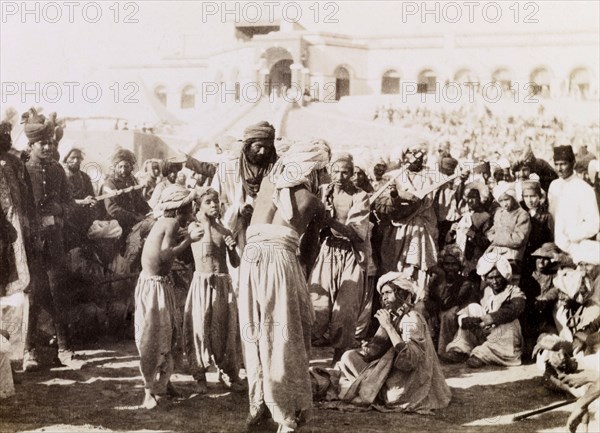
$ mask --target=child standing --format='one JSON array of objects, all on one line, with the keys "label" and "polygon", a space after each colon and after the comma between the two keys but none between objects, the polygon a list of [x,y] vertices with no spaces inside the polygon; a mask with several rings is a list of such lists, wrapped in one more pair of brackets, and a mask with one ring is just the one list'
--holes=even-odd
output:
[{"label": "child standing", "polygon": [[539,181],[531,180],[527,180],[522,183],[522,196],[523,200],[522,207],[529,213],[531,224],[531,230],[525,250],[524,255],[525,259],[523,269],[523,275],[529,275],[536,268],[535,259],[531,254],[540,248],[545,243],[552,242],[554,238],[552,217],[547,208]]},{"label": "child standing", "polygon": [[156,407],[159,401],[168,391],[172,391],[170,380],[174,365],[173,355],[176,348],[179,334],[173,283],[169,274],[175,257],[185,250],[192,242],[200,239],[201,235],[199,231],[194,225],[190,225],[182,240],[178,240],[181,231],[193,218],[192,202],[194,197],[194,192],[178,185],[172,185],[164,190],[159,205],[164,212],[163,216],[153,226],[144,245],[141,258],[142,268],[135,291],[135,314],[136,344],[140,357],[140,370],[144,379],[145,397],[142,406],[148,409]]},{"label": "child standing", "polygon": [[489,244],[486,234],[492,224],[492,218],[486,210],[485,212],[484,203],[488,202],[489,194],[488,187],[478,180],[465,185],[464,197],[461,203],[466,202],[467,207],[458,222],[453,224],[447,238],[446,242],[450,244],[454,241],[463,254],[465,260],[463,269],[464,275],[470,275],[471,279],[479,280],[473,276],[478,261],[485,251]]},{"label": "child standing", "polygon": [[517,283],[520,276],[521,264],[531,227],[530,219],[528,213],[520,207],[516,199],[516,193],[514,184],[505,182],[500,182],[494,189],[493,194],[500,207],[494,215],[494,223],[486,235],[488,239],[491,243],[483,257],[492,260],[500,256],[507,259],[511,265],[513,272],[513,283]]},{"label": "child standing", "polygon": [[234,391],[240,391],[244,389],[238,375],[240,365],[237,335],[239,331],[236,305],[231,281],[226,262],[226,254],[232,266],[238,268],[240,260],[236,251],[232,233],[217,220],[219,216],[219,201],[218,194],[213,188],[203,187],[198,190],[199,210],[196,215],[198,223],[201,227],[202,238],[191,245],[195,263],[195,270],[184,309],[184,337],[186,353],[193,377],[197,382],[197,392],[207,393],[206,371],[211,362],[218,368],[220,381],[224,372],[229,381],[224,383]]}]

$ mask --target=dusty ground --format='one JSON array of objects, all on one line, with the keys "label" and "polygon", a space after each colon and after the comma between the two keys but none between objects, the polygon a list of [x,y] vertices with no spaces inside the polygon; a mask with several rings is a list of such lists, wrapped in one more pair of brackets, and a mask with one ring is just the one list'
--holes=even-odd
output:
[{"label": "dusty ground", "polygon": [[[193,384],[191,376],[176,374],[173,381],[184,397],[154,411],[141,410],[136,407],[141,403],[143,391],[136,350],[133,341],[115,343],[97,343],[98,347],[77,351],[87,362],[86,368],[76,371],[57,368],[31,373],[16,373],[17,396],[0,401],[0,432],[30,431],[65,432],[95,431],[202,432],[242,432],[247,411],[247,395],[230,393],[218,383],[215,372],[208,375],[210,394],[201,397],[192,394]],[[507,368],[490,368],[474,371],[461,366],[443,366],[447,381],[453,392],[453,399],[449,407],[431,416],[395,413],[345,413],[335,410],[315,409],[313,421],[301,431],[342,433],[357,432],[410,432],[414,431],[503,433],[514,432],[563,432],[569,406],[519,422],[509,422],[512,414],[540,407],[564,399],[561,395],[552,394],[542,388],[535,365]],[[329,349],[314,349],[313,365],[322,365],[330,354]]]}]

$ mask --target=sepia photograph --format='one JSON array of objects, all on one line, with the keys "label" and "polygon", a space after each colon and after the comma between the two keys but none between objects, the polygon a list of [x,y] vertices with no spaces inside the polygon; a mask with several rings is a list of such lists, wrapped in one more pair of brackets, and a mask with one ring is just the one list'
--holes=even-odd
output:
[{"label": "sepia photograph", "polygon": [[600,433],[600,2],[595,0],[401,1],[220,1],[150,0],[0,1],[0,433],[184,433],[351,432]]}]

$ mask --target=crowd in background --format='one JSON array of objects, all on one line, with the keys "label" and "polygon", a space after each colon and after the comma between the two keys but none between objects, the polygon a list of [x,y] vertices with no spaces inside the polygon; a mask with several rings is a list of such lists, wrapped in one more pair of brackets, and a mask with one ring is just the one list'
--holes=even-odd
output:
[{"label": "crowd in background", "polygon": [[[273,127],[264,121],[246,128],[239,153],[227,155],[220,164],[207,164],[190,157],[145,160],[137,173],[134,153],[118,148],[111,158],[112,171],[97,192],[80,165],[86,156],[82,148],[57,153],[62,131],[55,119],[32,113],[24,118],[28,150],[20,154],[11,148],[10,123],[1,124],[0,173],[0,268],[2,297],[27,292],[30,304],[22,357],[25,372],[41,368],[40,346],[56,345],[58,362],[75,370],[83,365],[73,350],[75,341],[134,328],[133,321],[155,325],[166,317],[147,312],[139,286],[167,276],[173,288],[169,336],[163,343],[161,327],[148,325],[149,340],[137,341],[147,393],[145,405],[152,407],[169,388],[169,359],[153,359],[157,347],[173,348],[179,326],[187,343],[183,347],[200,389],[206,384],[205,371],[213,363],[231,389],[243,389],[238,373],[244,359],[247,371],[256,362],[239,332],[244,327],[237,301],[245,285],[238,266],[244,259],[249,235],[266,179],[283,165],[301,167],[302,179],[279,189],[307,188],[320,201],[325,213],[310,224],[317,225],[313,238],[309,229],[298,242],[299,258],[311,311],[299,319],[309,346],[331,345],[337,373],[310,371],[321,398],[339,381],[338,397],[346,402],[372,403],[383,394],[385,406],[424,411],[446,406],[451,398],[437,360],[478,368],[489,364],[509,366],[536,360],[548,385],[588,399],[597,383],[600,301],[598,127],[579,129],[558,119],[476,116],[464,110],[390,109],[382,110],[390,123],[421,127],[441,138],[435,143],[418,141],[405,146],[401,161],[378,160],[371,166],[358,167],[352,154],[337,152],[324,143],[303,144],[278,141]],[[150,241],[159,223],[176,219],[170,263],[166,273],[148,274]],[[289,412],[304,413],[306,403],[288,404],[303,397],[287,389],[275,404],[274,420],[293,431],[304,417],[289,419]],[[299,210],[288,203],[276,185],[275,213],[291,208],[286,228]],[[285,342],[281,363],[269,352],[283,375],[293,374]],[[355,389],[359,382],[385,392],[368,397]],[[597,379],[575,381],[571,374],[593,369]],[[320,189],[314,189],[313,168],[320,164],[329,169],[319,173]],[[256,377],[249,377],[251,405],[254,397]],[[265,384],[272,364],[262,365]],[[281,390],[271,383],[263,385],[269,393]],[[252,423],[263,416],[251,407]],[[153,383],[159,370],[167,377]],[[200,229],[189,229],[192,218]],[[133,284],[139,278],[134,300]]]}]

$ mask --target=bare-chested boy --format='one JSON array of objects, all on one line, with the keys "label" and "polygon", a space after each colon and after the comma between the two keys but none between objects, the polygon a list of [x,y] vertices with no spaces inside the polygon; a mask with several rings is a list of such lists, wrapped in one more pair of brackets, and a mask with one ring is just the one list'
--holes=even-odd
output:
[{"label": "bare-chested boy", "polygon": [[320,252],[309,279],[311,298],[316,317],[313,329],[313,339],[316,344],[330,344],[334,349],[334,363],[338,361],[343,353],[354,345],[357,323],[365,295],[366,281],[365,271],[370,250],[368,246],[369,216],[370,208],[367,194],[353,185],[351,178],[354,170],[353,159],[350,154],[344,153],[332,156],[331,174],[332,182],[324,191],[323,199],[332,218],[328,225],[331,230],[322,245]]},{"label": "bare-chested boy", "polygon": [[177,313],[172,282],[169,275],[174,259],[193,242],[201,238],[201,231],[192,223],[188,228],[188,232],[182,240],[178,240],[180,231],[193,220],[192,202],[196,193],[178,185],[173,185],[164,190],[159,205],[165,214],[155,223],[148,236],[144,245],[141,258],[142,268],[135,291],[135,315],[136,343],[140,356],[140,370],[144,379],[145,395],[142,406],[148,409],[154,408],[160,399],[167,393],[173,368],[173,352],[179,336]]},{"label": "bare-chested boy", "polygon": [[[207,392],[206,371],[212,362],[218,368],[220,380],[233,390],[240,391],[244,389],[238,375],[240,367],[237,344],[239,332],[237,317],[237,308],[226,260],[227,254],[232,267],[239,267],[239,258],[231,232],[218,221],[219,213],[219,194],[212,188],[204,187],[197,190],[196,203],[200,205],[196,217],[203,238],[191,244],[195,262],[195,270],[186,302],[184,313],[184,338],[186,353],[193,377],[197,382],[197,391],[202,394]],[[223,372],[228,382],[222,379]]]},{"label": "bare-chested boy", "polygon": [[313,219],[325,219],[324,207],[318,196],[319,174],[331,158],[329,146],[321,139],[310,143],[293,145],[274,167],[269,177],[263,179],[255,204],[255,208],[247,234],[247,241],[241,263],[238,300],[241,337],[244,350],[249,389],[250,412],[247,421],[248,427],[260,424],[269,411],[282,432],[293,431],[310,416],[312,401],[309,367],[310,338],[313,313],[305,275],[297,253],[300,239]]}]

